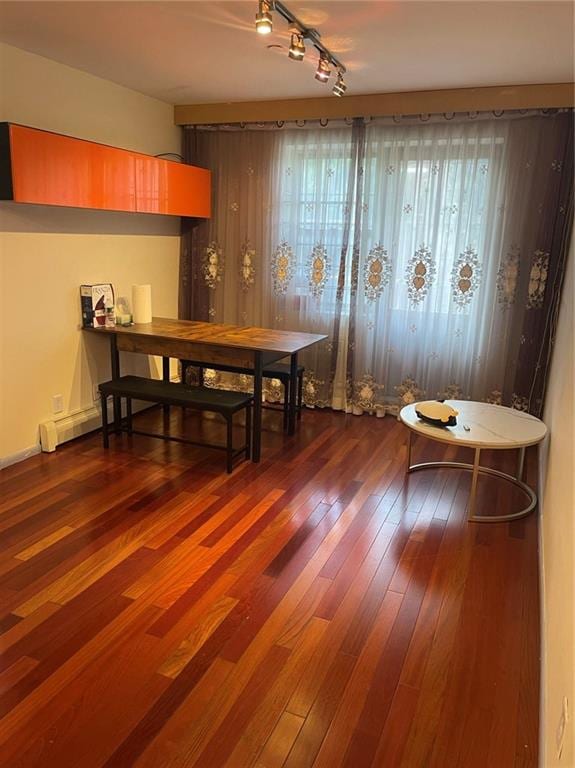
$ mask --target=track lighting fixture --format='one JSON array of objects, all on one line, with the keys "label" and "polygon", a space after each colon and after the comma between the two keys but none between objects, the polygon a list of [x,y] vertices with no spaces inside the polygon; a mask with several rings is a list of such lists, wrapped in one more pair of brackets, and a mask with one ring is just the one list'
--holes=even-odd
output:
[{"label": "track lighting fixture", "polygon": [[345,83],[343,79],[343,72],[339,71],[337,76],[337,80],[333,87],[333,91],[334,95],[341,97],[347,89],[347,85]]},{"label": "track lighting fixture", "polygon": [[332,67],[338,70],[337,80],[333,88],[334,95],[341,96],[346,92],[347,86],[343,79],[346,69],[342,62],[321,42],[320,32],[316,29],[306,27],[287,7],[281,0],[259,0],[258,11],[255,18],[256,31],[261,34],[270,34],[273,28],[272,11],[276,12],[288,22],[291,39],[288,54],[289,58],[296,61],[302,61],[306,52],[304,40],[313,46],[319,53],[319,59],[315,77],[320,82],[328,82]]},{"label": "track lighting fixture", "polygon": [[256,14],[255,21],[256,30],[259,34],[266,35],[272,33],[273,25],[271,11],[271,4],[265,0],[259,0],[259,4],[258,13]]},{"label": "track lighting fixture", "polygon": [[319,57],[317,69],[315,75],[315,79],[319,81],[324,83],[328,81],[331,73],[329,66],[329,60],[323,52],[321,52]]},{"label": "track lighting fixture", "polygon": [[298,61],[302,61],[304,57],[305,53],[305,48],[303,35],[297,32],[293,32],[291,36],[291,42],[289,50],[288,55],[291,59]]}]

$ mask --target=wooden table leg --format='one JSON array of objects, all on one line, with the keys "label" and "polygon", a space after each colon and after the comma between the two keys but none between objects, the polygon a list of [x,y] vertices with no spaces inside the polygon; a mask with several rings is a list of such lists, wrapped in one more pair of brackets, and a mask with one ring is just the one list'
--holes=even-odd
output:
[{"label": "wooden table leg", "polygon": [[252,454],[252,461],[256,463],[260,461],[261,449],[261,430],[262,408],[263,367],[261,352],[256,352],[254,364],[254,396],[253,429]]},{"label": "wooden table leg", "polygon": [[[117,346],[117,338],[116,334],[110,334],[110,341],[111,365],[111,379],[118,379],[120,376],[120,363],[119,352]],[[113,403],[114,432],[119,435],[121,431],[121,398],[117,396],[113,396]]]},{"label": "wooden table leg", "polygon": [[297,406],[297,391],[298,385],[297,380],[298,358],[297,353],[295,353],[290,356],[290,381],[288,427],[288,434],[291,435],[295,434]]}]

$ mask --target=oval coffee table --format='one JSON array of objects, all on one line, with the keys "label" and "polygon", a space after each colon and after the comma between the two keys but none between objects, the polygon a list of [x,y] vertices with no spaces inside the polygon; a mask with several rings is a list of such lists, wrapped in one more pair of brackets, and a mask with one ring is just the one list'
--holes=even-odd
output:
[{"label": "oval coffee table", "polygon": [[[423,469],[449,467],[473,471],[469,501],[468,520],[480,522],[497,522],[514,520],[525,516],[533,510],[537,502],[536,493],[522,480],[525,448],[543,441],[547,431],[545,424],[537,418],[525,412],[502,406],[470,401],[448,400],[447,403],[459,412],[456,427],[437,427],[423,421],[416,415],[417,402],[403,407],[398,417],[409,429],[407,452],[407,473]],[[503,478],[523,490],[529,498],[530,504],[518,512],[497,516],[475,514],[478,475],[482,473]],[[431,439],[453,445],[475,448],[474,464],[467,464],[458,462],[440,461],[411,464],[411,445],[413,432]],[[480,453],[482,449],[519,449],[518,469],[515,476],[480,465]]]}]

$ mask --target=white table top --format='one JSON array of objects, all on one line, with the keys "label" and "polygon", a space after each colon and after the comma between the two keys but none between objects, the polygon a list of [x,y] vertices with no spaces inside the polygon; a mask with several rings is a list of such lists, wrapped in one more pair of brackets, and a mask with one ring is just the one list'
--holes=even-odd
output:
[{"label": "white table top", "polygon": [[[406,406],[400,412],[400,420],[412,430],[431,439],[448,443],[482,448],[507,449],[532,445],[540,442],[546,436],[547,428],[543,422],[530,414],[511,408],[473,401],[445,400],[446,403],[459,412],[456,427],[438,427],[425,422],[418,418],[416,412],[417,402]],[[464,425],[470,427],[469,431],[464,430]]]}]

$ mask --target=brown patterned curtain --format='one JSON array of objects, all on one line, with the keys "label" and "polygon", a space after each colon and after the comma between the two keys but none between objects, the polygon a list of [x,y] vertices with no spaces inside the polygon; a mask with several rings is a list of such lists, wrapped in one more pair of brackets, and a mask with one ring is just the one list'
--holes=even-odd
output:
[{"label": "brown patterned curtain", "polygon": [[542,416],[545,393],[567,259],[573,226],[573,125],[572,114],[565,114],[543,124],[546,129],[539,132],[535,150],[530,158],[521,158],[534,173],[526,205],[531,215],[525,223],[524,247],[530,258],[526,264],[522,288],[524,299],[517,356],[512,357],[505,388],[505,399],[537,416]]},{"label": "brown patterned curtain", "polygon": [[[181,222],[179,285],[178,307],[179,311],[178,315],[180,319],[208,321],[209,300],[208,289],[200,274],[201,233],[203,220],[186,217],[182,217]],[[185,163],[202,166],[202,160],[198,153],[197,146],[197,133],[194,129],[183,131],[183,155]]]},{"label": "brown patterned curtain", "polygon": [[183,232],[180,295],[180,317],[326,333],[328,340],[304,353],[306,404],[381,415],[417,398],[434,397],[486,400],[540,413],[572,221],[573,127],[571,110],[533,113],[447,115],[294,126],[252,126],[186,130],[185,160],[210,168],[213,174],[213,218]]}]

